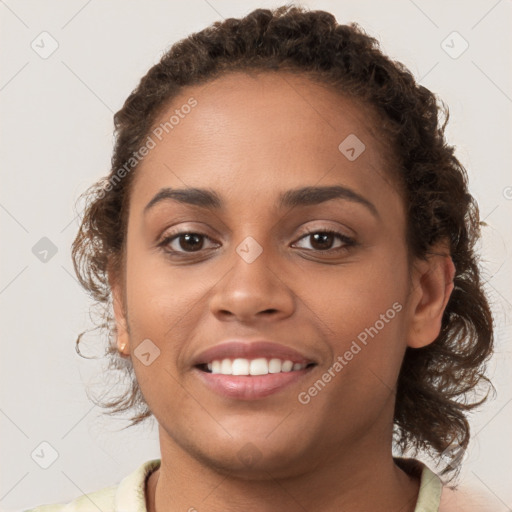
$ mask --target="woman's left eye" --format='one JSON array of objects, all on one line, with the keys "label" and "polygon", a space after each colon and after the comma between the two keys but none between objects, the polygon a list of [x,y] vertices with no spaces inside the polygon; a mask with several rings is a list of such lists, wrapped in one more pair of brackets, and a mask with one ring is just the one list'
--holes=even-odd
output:
[{"label": "woman's left eye", "polygon": [[[312,247],[309,251],[322,252],[337,252],[346,250],[350,247],[355,245],[355,240],[343,234],[333,230],[321,230],[311,231],[303,235],[298,241],[309,240]],[[183,254],[199,252],[204,249],[204,240],[212,241],[207,235],[200,233],[188,231],[171,234],[167,237],[158,245],[163,247],[165,252],[172,254]],[[337,247],[333,246],[336,239],[341,243]]]},{"label": "woman's left eye", "polygon": [[[335,252],[346,250],[355,244],[355,240],[343,234],[333,230],[318,230],[309,232],[302,236],[299,240],[306,240],[310,239],[314,250],[321,252],[326,252],[330,251]],[[332,248],[333,240],[337,238],[342,244]]]}]

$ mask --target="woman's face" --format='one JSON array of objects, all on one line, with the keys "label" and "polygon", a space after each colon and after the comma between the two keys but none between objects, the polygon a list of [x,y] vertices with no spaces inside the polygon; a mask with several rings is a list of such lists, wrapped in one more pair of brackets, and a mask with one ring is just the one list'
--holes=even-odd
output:
[{"label": "woman's face", "polygon": [[[376,451],[392,430],[395,385],[405,348],[415,340],[414,313],[419,300],[418,288],[409,282],[405,237],[406,221],[403,201],[389,176],[386,148],[380,140],[378,120],[349,100],[301,76],[281,72],[253,75],[233,73],[202,86],[186,87],[156,123],[146,142],[148,153],[138,168],[131,194],[126,248],[125,289],[113,283],[120,340],[126,339],[141,390],[160,426],[161,442],[166,450],[184,451],[206,464],[247,475],[264,468],[276,476],[303,471],[331,457],[358,451],[363,445]],[[207,372],[209,362],[214,371],[262,373],[258,375],[228,375]],[[177,201],[164,193],[151,202],[162,190],[181,191]],[[288,372],[286,360],[306,367]],[[189,189],[201,189],[202,194],[185,194]],[[215,200],[206,200],[206,194],[214,194]],[[221,360],[241,360],[232,365]],[[126,317],[118,302],[123,301]]]}]

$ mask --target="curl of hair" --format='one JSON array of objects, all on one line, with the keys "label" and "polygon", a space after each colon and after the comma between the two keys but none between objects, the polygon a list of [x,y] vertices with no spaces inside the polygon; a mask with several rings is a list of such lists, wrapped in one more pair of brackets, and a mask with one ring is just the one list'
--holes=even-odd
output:
[{"label": "curl of hair", "polygon": [[[446,144],[444,132],[449,115],[446,106],[430,91],[417,83],[406,67],[384,55],[375,39],[369,36],[355,23],[340,26],[331,13],[286,5],[273,10],[257,9],[241,19],[231,18],[218,22],[174,44],[143,78],[114,117],[116,139],[109,174],[84,193],[88,203],[72,248],[73,261],[79,281],[98,303],[107,306],[110,300],[109,272],[118,275],[122,270],[130,189],[136,170],[136,164],[123,179],[116,180],[116,174],[143,144],[153,125],[175,96],[187,86],[201,84],[233,71],[287,71],[297,73],[333,87],[342,94],[374,109],[381,121],[381,133],[391,141],[396,162],[395,172],[404,191],[407,210],[407,240],[410,257],[426,258],[435,242],[446,240],[455,268],[454,289],[444,312],[440,334],[432,344],[420,349],[407,349],[398,379],[394,420],[394,440],[401,450],[425,451],[439,458],[455,445],[465,451],[471,436],[465,413],[484,402],[488,393],[480,400],[470,400],[469,396],[481,383],[493,387],[485,375],[486,364],[493,351],[493,318],[481,281],[475,247],[480,235],[479,209],[468,189],[466,171],[454,155],[454,148]],[[100,405],[115,413],[142,408],[131,420],[133,425],[151,416],[135,379],[132,365],[109,343],[110,368],[123,371],[130,378],[129,389],[118,398]],[[107,321],[102,325],[115,335],[110,308],[106,308]],[[451,473],[456,467],[448,462],[441,474]]]}]

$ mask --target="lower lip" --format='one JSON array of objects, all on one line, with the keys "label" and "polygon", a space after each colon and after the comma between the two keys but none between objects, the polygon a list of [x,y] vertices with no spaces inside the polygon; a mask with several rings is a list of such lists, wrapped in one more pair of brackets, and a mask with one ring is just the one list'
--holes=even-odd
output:
[{"label": "lower lip", "polygon": [[256,376],[239,376],[216,374],[205,372],[194,367],[194,370],[202,380],[212,391],[225,397],[244,400],[255,400],[267,397],[280,391],[303,378],[307,374],[315,367],[313,366],[301,370]]}]

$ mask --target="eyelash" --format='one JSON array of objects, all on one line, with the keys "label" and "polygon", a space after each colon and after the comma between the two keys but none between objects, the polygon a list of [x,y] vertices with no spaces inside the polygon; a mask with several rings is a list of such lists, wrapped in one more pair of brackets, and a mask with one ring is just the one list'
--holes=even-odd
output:
[{"label": "eyelash", "polygon": [[[304,250],[315,252],[322,254],[336,254],[348,251],[357,244],[355,240],[337,231],[330,229],[314,229],[303,234],[298,240],[301,240],[315,234],[328,234],[336,237],[343,242],[343,246],[332,249],[321,250],[309,249]],[[158,245],[167,254],[171,256],[178,255],[188,255],[199,254],[203,249],[196,251],[177,251],[173,249],[168,249],[167,246],[174,240],[184,235],[196,235],[211,240],[211,238],[205,234],[194,231],[188,230],[171,233],[161,241]]]}]

